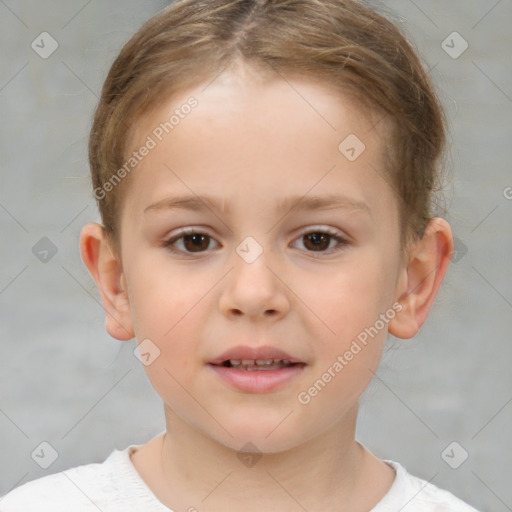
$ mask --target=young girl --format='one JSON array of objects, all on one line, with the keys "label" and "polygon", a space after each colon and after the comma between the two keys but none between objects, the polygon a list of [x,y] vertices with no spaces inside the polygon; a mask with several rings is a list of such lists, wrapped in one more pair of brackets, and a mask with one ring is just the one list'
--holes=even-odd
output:
[{"label": "young girl", "polygon": [[397,462],[380,460],[354,439],[359,400],[377,368],[388,332],[399,338],[413,338],[426,319],[454,250],[448,222],[434,215],[431,206],[445,139],[443,113],[426,72],[409,44],[390,21],[354,0],[183,0],[172,4],[144,25],[124,47],[108,73],[91,131],[89,151],[93,188],[104,223],[84,226],[81,239],[82,258],[99,286],[106,312],[108,333],[119,340],[137,339],[141,363],[165,407],[166,431],[144,444],[113,452],[103,463],[80,466],[30,482],[7,494],[0,503],[1,511],[201,511],[321,511],[380,512],[475,511],[455,496],[411,475]]}]

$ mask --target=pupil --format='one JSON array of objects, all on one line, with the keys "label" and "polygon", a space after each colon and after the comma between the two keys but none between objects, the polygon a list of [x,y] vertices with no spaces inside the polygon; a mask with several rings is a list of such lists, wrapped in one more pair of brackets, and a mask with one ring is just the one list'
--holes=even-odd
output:
[{"label": "pupil", "polygon": [[312,233],[308,235],[307,234],[307,238],[313,242],[313,249],[316,250],[321,249],[325,249],[328,247],[329,243],[329,237],[331,236],[323,233]]},{"label": "pupil", "polygon": [[[206,249],[208,246],[208,242],[204,247],[204,242],[208,237],[204,235],[200,234],[195,234],[191,235],[185,235],[184,240],[185,247],[192,252],[196,249]],[[188,242],[192,242],[192,244],[186,243]],[[200,244],[203,243],[203,246]]]}]

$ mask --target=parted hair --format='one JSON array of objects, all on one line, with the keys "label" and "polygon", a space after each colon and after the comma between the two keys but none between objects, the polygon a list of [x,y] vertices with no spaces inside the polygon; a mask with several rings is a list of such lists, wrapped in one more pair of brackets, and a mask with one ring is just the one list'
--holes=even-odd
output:
[{"label": "parted hair", "polygon": [[[428,222],[434,215],[437,194],[441,182],[446,133],[445,115],[434,85],[417,53],[396,22],[362,1],[350,0],[177,0],[148,20],[123,47],[108,72],[94,116],[89,139],[89,160],[94,190],[101,189],[123,164],[130,149],[129,140],[137,120],[177,92],[210,81],[231,63],[242,62],[263,73],[269,70],[282,76],[291,75],[309,77],[345,95],[350,94],[359,105],[386,120],[390,127],[385,136],[385,179],[396,193],[400,214],[402,245],[421,237]],[[121,201],[129,179],[125,180],[97,199],[104,229],[115,249],[119,248],[119,214]]]}]

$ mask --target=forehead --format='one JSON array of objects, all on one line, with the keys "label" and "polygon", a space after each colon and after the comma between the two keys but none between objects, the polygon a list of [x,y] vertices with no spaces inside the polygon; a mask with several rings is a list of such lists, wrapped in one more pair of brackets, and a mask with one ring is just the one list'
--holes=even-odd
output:
[{"label": "forehead", "polygon": [[356,195],[355,200],[364,200],[361,190],[365,175],[373,180],[374,195],[384,183],[378,173],[384,174],[382,152],[382,128],[386,123],[376,123],[377,116],[362,110],[349,96],[322,85],[317,81],[302,77],[295,78],[276,76],[272,79],[246,71],[223,73],[211,81],[183,90],[162,102],[149,113],[138,120],[134,128],[130,151],[137,150],[150,138],[155,145],[137,166],[131,177],[131,200],[137,202],[139,208],[164,197],[168,193],[206,194],[216,188],[217,196],[229,196],[245,187],[254,196],[271,198],[306,194],[309,189],[326,192],[344,184],[338,180],[342,174],[353,179],[344,182],[345,189]]},{"label": "forehead", "polygon": [[[313,130],[317,136],[340,138],[347,129],[351,130],[368,139],[382,136],[387,132],[383,126],[389,121],[382,113],[363,104],[360,94],[356,95],[353,88],[341,84],[336,88],[324,80],[289,72],[285,74],[271,69],[238,63],[216,76],[207,79],[194,86],[179,89],[168,97],[154,103],[151,109],[137,119],[131,132],[130,142],[132,146],[170,120],[177,125],[171,127],[172,135],[163,142],[170,146],[186,128],[187,124],[192,125],[199,138],[212,128],[237,123],[249,128],[259,126],[267,129],[272,135],[276,135],[275,120],[281,133],[300,135],[299,128],[304,127],[304,136],[311,137]],[[190,110],[185,103],[192,97],[198,104],[190,117],[186,111]],[[182,113],[179,120],[173,114],[180,114],[181,109],[189,119],[185,124]],[[200,122],[194,122],[194,118],[200,118]]]}]

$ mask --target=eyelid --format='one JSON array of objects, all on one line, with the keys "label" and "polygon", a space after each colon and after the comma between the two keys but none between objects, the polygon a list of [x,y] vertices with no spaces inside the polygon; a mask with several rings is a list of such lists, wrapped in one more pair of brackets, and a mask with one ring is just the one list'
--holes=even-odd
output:
[{"label": "eyelid", "polygon": [[304,235],[306,234],[318,232],[324,232],[330,234],[334,236],[342,236],[342,233],[338,230],[329,226],[323,225],[312,225],[305,228],[300,231],[300,234]]}]

